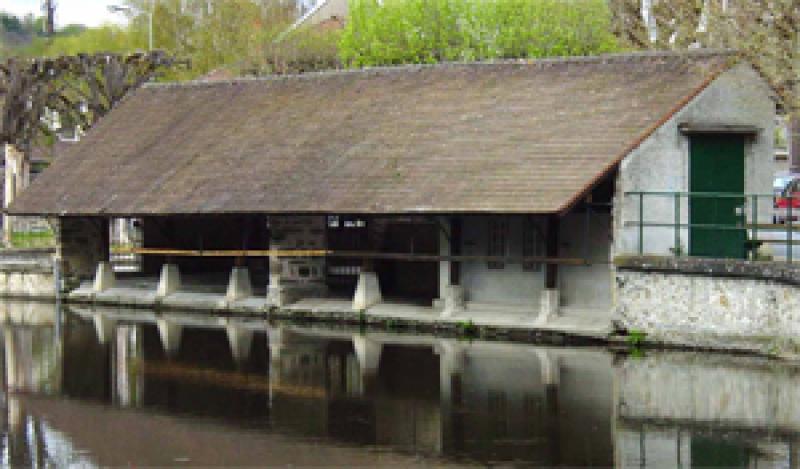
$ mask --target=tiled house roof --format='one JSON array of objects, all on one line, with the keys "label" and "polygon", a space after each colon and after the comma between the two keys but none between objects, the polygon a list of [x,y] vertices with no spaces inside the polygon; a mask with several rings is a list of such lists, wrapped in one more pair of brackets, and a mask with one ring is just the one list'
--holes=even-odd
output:
[{"label": "tiled house roof", "polygon": [[556,213],[568,207],[653,131],[714,79],[732,61],[729,54],[697,51],[688,53],[635,54],[589,58],[397,67],[220,82],[147,86],[134,92],[43,174],[12,206],[12,214],[92,214],[141,215],[262,212],[267,213]]}]

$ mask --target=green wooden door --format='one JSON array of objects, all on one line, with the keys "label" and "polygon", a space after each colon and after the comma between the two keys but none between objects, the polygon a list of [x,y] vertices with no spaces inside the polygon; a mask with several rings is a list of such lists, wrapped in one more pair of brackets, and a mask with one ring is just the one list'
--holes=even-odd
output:
[{"label": "green wooden door", "polygon": [[[744,227],[744,197],[736,197],[730,198],[692,196],[689,200],[690,220],[689,252],[693,256],[720,258],[744,258],[746,254],[746,233]],[[740,194],[744,194],[744,137],[740,135],[706,135],[701,134],[690,136],[690,192]],[[715,227],[704,227],[695,225],[718,225]]]}]

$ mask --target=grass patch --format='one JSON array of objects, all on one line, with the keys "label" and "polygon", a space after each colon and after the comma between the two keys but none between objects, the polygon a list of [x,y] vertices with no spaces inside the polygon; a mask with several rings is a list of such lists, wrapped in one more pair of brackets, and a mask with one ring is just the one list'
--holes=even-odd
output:
[{"label": "grass patch", "polygon": [[647,334],[645,332],[637,330],[632,330],[628,332],[626,340],[630,346],[637,348],[641,346],[644,342]]},{"label": "grass patch", "polygon": [[476,337],[478,334],[478,328],[471,319],[466,321],[459,321],[456,326],[459,334],[465,337]]},{"label": "grass patch", "polygon": [[40,248],[55,247],[55,235],[52,231],[46,230],[47,231],[23,232],[12,232],[11,236],[10,243],[7,247],[14,248]]}]

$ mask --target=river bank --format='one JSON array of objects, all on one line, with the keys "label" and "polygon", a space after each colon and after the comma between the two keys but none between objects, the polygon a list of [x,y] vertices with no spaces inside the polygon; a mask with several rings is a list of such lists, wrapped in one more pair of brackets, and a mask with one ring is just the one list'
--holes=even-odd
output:
[{"label": "river bank", "polygon": [[433,306],[388,298],[357,308],[354,298],[333,295],[305,297],[297,296],[279,306],[269,296],[265,281],[250,278],[248,271],[237,268],[229,275],[184,275],[165,267],[160,278],[115,271],[111,264],[101,263],[93,280],[77,283],[61,276],[53,249],[4,250],[0,255],[0,297],[44,300],[82,307],[117,308],[203,315],[240,315],[262,318],[375,327],[387,330],[409,330],[440,333],[466,337],[504,338],[526,342],[611,344],[621,346],[717,351],[753,354],[791,359],[800,358],[800,306],[800,269],[786,263],[680,258],[633,257],[618,258],[615,267],[615,306],[605,310],[576,309],[561,305],[556,314],[543,314],[538,307],[462,302],[460,308],[449,308],[447,302],[434,301]]}]

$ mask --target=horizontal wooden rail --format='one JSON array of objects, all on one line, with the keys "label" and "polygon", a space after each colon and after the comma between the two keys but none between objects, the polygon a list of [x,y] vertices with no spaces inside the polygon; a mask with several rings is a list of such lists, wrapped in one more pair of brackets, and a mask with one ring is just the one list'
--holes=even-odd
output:
[{"label": "horizontal wooden rail", "polygon": [[158,248],[130,248],[118,247],[111,250],[111,254],[129,254],[152,255],[194,257],[303,257],[324,257],[331,253],[331,251],[323,250],[190,250]]},{"label": "horizontal wooden rail", "polygon": [[790,230],[794,232],[800,232],[800,225],[793,224],[791,227],[784,224],[768,224],[764,223],[756,224],[748,223],[740,225],[726,224],[696,224],[680,223],[658,222],[647,222],[641,223],[637,221],[626,221],[624,224],[625,227],[639,227],[664,228],[698,228],[722,230],[751,230],[754,228],[759,231],[776,232],[786,232]]},{"label": "horizontal wooden rail", "polygon": [[589,264],[586,259],[578,258],[554,258],[537,256],[533,257],[513,257],[478,255],[448,255],[354,251],[308,250],[187,250],[156,248],[123,248],[119,247],[111,250],[111,254],[131,254],[185,257],[317,257],[408,261],[413,262],[439,262],[443,261],[460,262],[498,262],[514,264],[529,263],[575,265],[585,265]]}]

